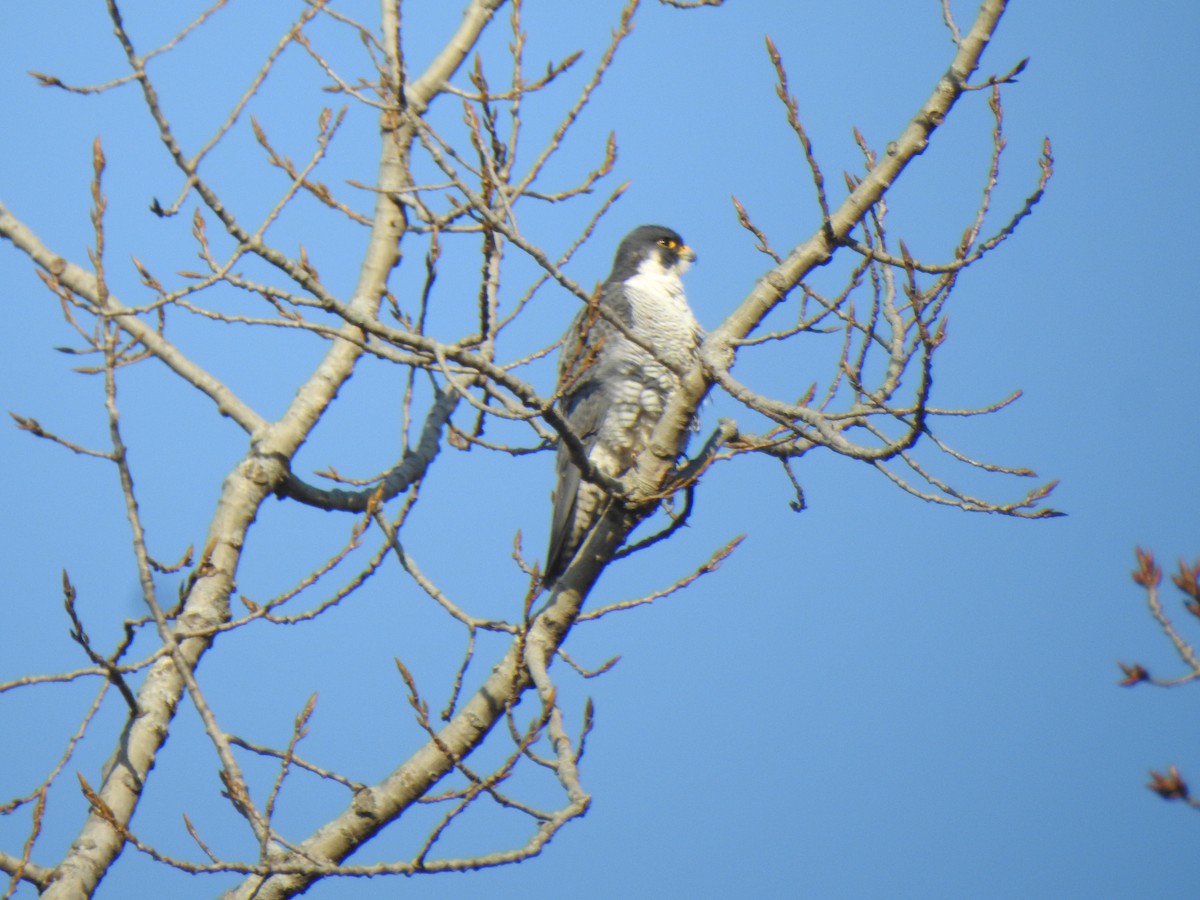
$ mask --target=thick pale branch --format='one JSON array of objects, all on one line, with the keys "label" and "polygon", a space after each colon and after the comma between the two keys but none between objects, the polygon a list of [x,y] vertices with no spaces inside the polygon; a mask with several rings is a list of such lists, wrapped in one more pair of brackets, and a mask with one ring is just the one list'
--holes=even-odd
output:
[{"label": "thick pale branch", "polygon": [[[952,64],[917,114],[888,150],[813,236],[793,249],[783,263],[767,272],[734,312],[707,337],[701,349],[702,365],[691,372],[669,403],[646,451],[639,456],[635,476],[639,494],[650,495],[662,484],[678,456],[697,408],[716,380],[726,381],[735,351],[735,342],[749,336],[792,288],[817,267],[823,265],[896,180],[907,165],[927,147],[930,138],[962,94],[1005,9],[1006,0],[985,0],[969,33],[960,40]],[[911,438],[888,448],[892,453],[911,445]],[[781,411],[788,415],[797,412],[794,408]]]},{"label": "thick pale branch", "polygon": [[[194,581],[182,615],[191,627],[215,626],[229,617],[228,603],[246,534],[263,500],[285,477],[284,463],[296,452],[353,370],[361,350],[354,341],[335,341],[310,379],[303,385],[282,420],[269,427],[239,404],[242,424],[256,436],[252,451],[227,479],[208,537],[205,574]],[[211,644],[211,636],[182,640],[173,660],[162,660],[153,667],[137,697],[142,716],[132,720],[97,796],[104,809],[93,809],[81,836],[56,870],[44,897],[55,898],[89,896],[125,842],[124,825],[132,816],[159,747],[167,735],[185,684],[177,665],[191,670]],[[406,227],[403,209],[390,197],[410,183],[405,157],[411,132],[383,140],[375,218],[358,286],[349,307],[359,314],[374,319]],[[71,280],[70,289],[100,299],[95,279],[47,251],[23,225],[0,206],[0,231],[54,276]],[[157,95],[124,30],[114,1],[109,3],[110,12],[130,63],[142,84],[147,106],[177,164],[190,177],[197,173],[179,148],[161,110]],[[118,320],[120,325],[177,370],[186,369],[193,383],[218,391],[167,342],[138,320]],[[452,52],[444,52],[426,89],[431,93],[450,75],[465,51],[460,43],[473,33],[463,27]],[[204,182],[197,178],[196,189],[235,237],[244,244],[252,241]],[[266,260],[277,263],[307,288],[323,294],[310,276],[291,263],[258,249]],[[472,9],[481,12],[492,4],[474,3]],[[487,18],[479,21],[472,41]]]},{"label": "thick pale branch", "polygon": [[101,304],[101,290],[96,276],[53,252],[0,202],[0,236],[9,240],[35,263],[49,274],[50,278],[89,302],[97,312],[107,314],[127,333],[145,346],[151,353],[188,382],[214,400],[220,413],[231,418],[251,435],[258,431],[266,424],[261,417],[207,371],[190,360],[152,326],[135,316],[110,292],[105,298],[105,303]]},{"label": "thick pale branch", "polygon": [[[555,832],[589,806],[576,767],[583,748],[567,736],[549,666],[575,622],[666,596],[718,567],[737,540],[665,590],[581,616],[583,600],[634,529],[666,496],[687,489],[689,506],[666,531],[629,551],[670,535],[688,519],[691,487],[739,430],[727,420],[694,461],[679,466],[697,410],[714,383],[779,426],[754,447],[787,459],[816,443],[872,463],[899,456],[922,479],[964,508],[996,509],[940,483],[904,454],[926,430],[931,355],[944,336],[941,312],[957,271],[1003,240],[1038,199],[1050,170],[1047,147],[1040,188],[996,238],[978,243],[983,210],[956,263],[936,270],[886,249],[881,199],[961,96],[1005,7],[1003,0],[986,0],[969,34],[954,34],[957,55],[928,102],[862,180],[848,179],[850,195],[834,209],[778,60],[780,94],[816,181],[823,222],[815,234],[784,257],[776,252],[735,199],[739,219],[776,263],[702,346],[702,365],[677,373],[684,379],[630,476],[620,481],[601,474],[552,401],[512,373],[541,350],[510,363],[498,357],[498,333],[521,313],[536,287],[551,278],[587,303],[593,298],[561,270],[577,243],[556,261],[521,233],[513,210],[523,196],[557,201],[586,191],[612,168],[616,146],[610,141],[603,164],[576,189],[540,195],[529,190],[598,85],[629,29],[639,0],[625,2],[621,22],[595,72],[523,177],[513,175],[523,96],[551,81],[566,64],[535,83],[522,80],[520,3],[513,3],[513,90],[493,93],[478,66],[471,96],[448,86],[504,0],[468,0],[462,22],[422,75],[409,80],[401,50],[399,1],[383,0],[379,40],[357,25],[380,81],[343,79],[298,29],[319,12],[344,20],[316,0],[274,51],[224,127],[191,158],[180,148],[153,83],[122,24],[115,0],[108,0],[111,16],[151,118],[190,191],[218,218],[236,245],[228,258],[210,251],[199,219],[196,236],[214,277],[170,295],[138,264],[157,301],[138,311],[107,292],[98,231],[93,274],[52,253],[1,205],[0,232],[44,270],[69,315],[92,313],[114,339],[106,347],[107,376],[142,351],[119,334],[118,327],[212,400],[252,436],[251,449],[225,480],[200,561],[187,579],[178,610],[159,609],[128,468],[112,411],[114,448],[134,529],[138,566],[164,645],[132,703],[135,710],[97,789],[84,785],[92,813],[62,863],[52,872],[0,853],[0,868],[46,888],[45,897],[90,896],[126,843],[186,872],[240,872],[248,876],[227,898],[293,897],[327,875],[434,872],[500,865],[535,856]],[[470,632],[466,658],[458,670],[444,728],[434,729],[425,702],[410,688],[427,740],[386,778],[369,786],[320,769],[294,756],[308,716],[299,717],[287,750],[269,752],[283,762],[262,813],[249,810],[260,855],[256,862],[223,862],[209,851],[209,866],[170,859],[131,834],[128,826],[184,692],[190,688],[229,775],[226,785],[246,803],[249,792],[229,754],[232,743],[265,753],[222,732],[206,709],[193,671],[217,634],[258,618],[287,621],[247,601],[252,615],[233,623],[229,606],[249,528],[272,493],[327,509],[374,513],[402,567]],[[555,431],[586,479],[609,489],[614,499],[535,614],[536,577],[517,625],[476,619],[459,608],[421,572],[379,510],[381,503],[418,483],[436,456],[460,398],[481,410],[471,443],[504,450],[502,441],[482,441],[484,417],[543,422]],[[380,110],[382,141],[370,226],[357,283],[346,301],[334,296],[307,263],[266,245],[264,231],[301,189],[328,203],[324,187],[308,179],[333,134],[324,118],[319,148],[307,168],[297,169],[262,141],[293,184],[257,230],[249,231],[197,169],[206,152],[234,123],[284,45],[300,42],[341,89]],[[328,340],[323,357],[277,422],[266,421],[182,353],[143,317],[208,287],[260,290],[231,269],[252,255],[283,273],[297,286],[295,293],[264,287],[261,296],[295,327],[317,331]],[[403,408],[406,448],[418,376],[437,383],[417,442],[377,485],[363,490],[319,490],[290,475],[291,463],[367,352],[408,366]],[[843,342],[842,363],[822,404],[811,406],[816,387],[791,404],[758,394],[729,374],[736,353],[785,297],[845,246],[865,255],[843,295],[828,301],[805,287],[795,327],[764,338],[781,339],[827,329]],[[425,334],[437,263],[439,237],[457,232],[482,234],[484,256],[477,297],[478,333],[454,342]],[[436,860],[427,857],[451,823],[480,797],[533,816],[539,830],[523,847],[483,856]],[[275,800],[291,767],[304,768],[352,788],[353,799],[299,846],[279,846],[271,830]],[[417,803],[448,803],[444,817],[412,861],[356,866],[345,862],[367,842]],[[568,797],[566,808],[549,814],[507,797],[497,787],[525,757],[554,769]],[[419,304],[387,293],[407,234],[433,233]],[[447,91],[466,97],[471,164],[421,118],[435,98]],[[458,707],[464,674],[473,659],[475,631],[510,632],[513,642],[479,689]],[[506,316],[510,284],[501,285],[503,251],[518,247],[546,272]],[[475,773],[464,761],[505,718],[518,750],[489,776]],[[417,186],[410,168],[415,138],[450,178],[449,212],[439,213],[429,186]],[[514,708],[532,686],[543,708],[527,728],[518,725]],[[874,293],[866,314],[856,314],[850,292],[869,276]],[[919,379],[910,401],[900,400],[900,381],[911,365]],[[501,98],[512,102],[508,141],[492,103]],[[469,781],[431,798],[430,789],[455,772]],[[280,323],[192,308],[221,322]],[[545,728],[555,751],[544,759],[531,748]],[[948,276],[924,291],[917,288],[917,270]],[[719,5],[723,0],[660,0],[678,7]],[[401,327],[384,325],[379,312],[386,299]],[[881,370],[880,387],[870,391],[863,373]],[[848,412],[827,412],[826,407],[849,394]],[[91,674],[121,673],[117,657]],[[849,236],[866,218],[868,235],[861,243]],[[855,444],[846,435],[856,429],[874,445]],[[1033,492],[1013,509],[1025,508],[1044,497]],[[613,326],[641,347],[643,343],[616,321]],[[382,550],[359,578],[378,568]],[[356,529],[344,553],[359,547]]]},{"label": "thick pale branch", "polygon": [[932,134],[941,124],[964,90],[970,75],[974,72],[1006,6],[1005,0],[985,0],[970,32],[959,43],[955,58],[930,97],[899,137],[841,205],[829,216],[829,229],[822,228],[805,242],[794,248],[783,263],[764,274],[756,288],[710,337],[708,342],[717,349],[728,347],[732,339],[744,338],[752,332],[788,291],[810,272],[830,259],[838,242],[844,240],[913,159],[925,150]]},{"label": "thick pale branch", "polygon": [[[308,860],[337,865],[419,799],[455,767],[455,758],[465,757],[503,717],[506,709],[531,685],[524,661],[525,647],[538,646],[547,659],[562,643],[579,613],[582,600],[605,563],[597,556],[591,565],[572,565],[572,586],[565,585],[562,578],[546,607],[534,618],[527,637],[519,636],[482,686],[438,734],[383,781],[357,794],[349,808],[322,827],[299,847],[303,857],[293,861],[306,872],[249,879],[238,888],[223,895],[229,900],[279,900],[301,893],[322,874]],[[511,854],[493,854],[499,859]],[[427,871],[438,870],[429,864]]]},{"label": "thick pale branch", "polygon": [[53,870],[0,851],[0,870],[22,881],[29,882],[40,889],[44,887],[50,879]]},{"label": "thick pale branch", "polygon": [[411,110],[422,113],[433,98],[446,89],[446,84],[475,46],[484,28],[488,25],[496,11],[505,4],[506,0],[473,0],[463,15],[463,19],[458,29],[446,43],[441,51],[421,76],[407,85],[406,100]]}]

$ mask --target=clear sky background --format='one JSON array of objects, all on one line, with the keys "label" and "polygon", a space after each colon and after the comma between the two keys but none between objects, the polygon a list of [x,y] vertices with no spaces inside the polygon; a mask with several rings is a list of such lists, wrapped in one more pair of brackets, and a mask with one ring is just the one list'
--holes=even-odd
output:
[{"label": "clear sky background", "polygon": [[[1052,137],[1056,172],[1046,199],[1015,237],[964,278],[951,306],[950,338],[935,371],[938,406],[987,405],[1019,387],[1025,396],[1003,413],[946,430],[958,450],[1062,481],[1051,502],[1069,516],[1036,523],[934,508],[900,492],[866,466],[816,453],[797,466],[810,508],[797,515],[778,466],[745,458],[710,472],[686,535],[606,572],[590,603],[633,597],[680,577],[737,533],[749,538],[723,569],[661,604],[577,630],[566,649],[588,667],[622,655],[611,674],[586,684],[562,672],[564,702],[575,723],[587,694],[598,711],[581,774],[594,806],[531,863],[476,874],[318,884],[310,897],[574,897],[1195,897],[1197,814],[1146,791],[1147,770],[1176,763],[1200,785],[1200,723],[1196,690],[1119,689],[1117,660],[1139,661],[1164,678],[1182,671],[1129,578],[1135,544],[1153,549],[1166,565],[1199,555],[1200,306],[1195,286],[1198,5],[1176,1],[1141,5],[1014,2],[983,62],[989,74],[1031,57],[1027,72],[1005,94],[1007,152],[991,225],[998,226],[1034,186],[1042,136]],[[819,221],[805,164],[776,99],[762,35],[775,38],[836,202],[843,170],[860,171],[852,126],[882,149],[926,98],[953,55],[937,2],[732,2],[687,14],[646,2],[634,34],[554,169],[561,181],[598,163],[608,130],[619,138],[618,179],[633,184],[569,270],[584,285],[603,279],[619,236],[643,221],[675,226],[701,256],[685,282],[699,320],[712,327],[734,308],[766,267],[729,207],[735,193],[781,249],[807,238]],[[89,99],[38,88],[28,69],[87,84],[122,74],[122,59],[98,1],[8,5],[0,12],[0,198],[56,250],[81,262],[87,245],[91,140],[101,134],[108,154],[113,280],[131,299],[140,295],[127,256],[158,260],[163,272],[196,267],[189,212],[163,225],[146,211],[151,198],[172,202],[179,187],[132,88]],[[463,643],[412,584],[393,571],[321,623],[223,639],[199,670],[225,728],[265,743],[285,743],[292,718],[315,689],[321,697],[302,753],[370,782],[404,759],[417,736],[391,658],[404,657],[439,708]],[[60,569],[69,569],[94,638],[104,647],[140,603],[114,472],[9,428],[0,428],[4,477],[0,678],[84,666],[61,610]],[[446,451],[426,489],[408,547],[428,572],[477,615],[517,616],[522,580],[508,556],[518,528],[532,556],[544,547],[552,456],[505,459]],[[222,478],[246,448],[243,434],[154,362],[128,371],[120,395],[154,552],[167,560],[200,541]],[[1,405],[89,446],[104,443],[100,382],[69,371],[79,360],[53,352],[75,337],[21,256],[0,245],[0,291],[9,324],[0,366]],[[990,125],[983,92],[967,96],[889,196],[893,230],[919,258],[946,258],[973,211],[986,168]],[[235,99],[296,6],[235,1],[220,25],[159,66],[167,113],[192,151]],[[185,708],[133,825],[169,851],[199,857],[179,817],[185,811],[219,850],[239,847],[218,799],[217,760]],[[323,348],[316,341],[188,324],[172,335],[267,416],[278,414]],[[386,467],[397,453],[396,371],[365,365],[296,465],[365,475]],[[91,699],[92,684],[0,696],[3,801],[37,783]],[[239,590],[264,600],[312,567],[346,532],[346,519],[269,502],[256,526]],[[593,64],[618,13],[615,2],[529,3],[530,65],[584,48]],[[321,100],[312,64],[294,51],[269,81],[256,114],[296,159],[305,157]],[[52,801],[41,864],[56,861],[82,821],[74,769],[94,783],[122,719],[114,696]],[[127,850],[100,897],[212,897],[231,882],[178,875]],[[362,250],[359,230],[313,231],[300,216],[272,232],[284,243],[302,240],[325,279],[346,295]],[[225,190],[256,209],[280,188],[244,131],[210,170]],[[458,21],[460,3],[406,0],[409,64],[420,69]],[[785,398],[828,376],[819,355],[794,354],[738,373]],[[191,18],[193,3],[123,5],[139,49],[148,49]],[[298,787],[280,807],[298,840],[342,804],[336,793]],[[496,850],[512,820],[483,813],[448,840],[447,853]],[[559,248],[591,212],[581,205],[524,220],[534,238]],[[339,171],[370,180],[375,124],[359,115]],[[423,820],[416,816],[377,839],[356,861],[405,857]],[[583,72],[529,110],[530,130],[549,129]],[[563,293],[543,297],[538,328],[560,333],[574,302]],[[959,483],[999,500],[1019,497],[1030,485],[971,476]],[[500,78],[508,32],[500,17],[482,50]],[[4,850],[19,853],[29,816],[0,822]],[[485,640],[473,676],[477,685],[502,645]],[[720,397],[705,407],[705,427],[738,410]],[[552,804],[551,786],[530,777],[530,797]],[[451,129],[459,111],[446,101],[437,121]],[[376,5],[350,2],[344,8],[369,21]],[[955,4],[964,28],[976,7]],[[548,392],[550,366],[531,376]],[[464,256],[464,286],[478,263]]]}]

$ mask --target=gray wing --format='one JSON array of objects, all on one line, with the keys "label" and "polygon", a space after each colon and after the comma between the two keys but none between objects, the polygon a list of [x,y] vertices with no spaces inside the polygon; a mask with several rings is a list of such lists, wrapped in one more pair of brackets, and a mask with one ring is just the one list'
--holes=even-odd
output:
[{"label": "gray wing", "polygon": [[[573,378],[570,390],[560,400],[560,410],[571,430],[582,442],[585,453],[592,459],[604,423],[612,407],[612,391],[615,381],[626,376],[621,370],[619,345],[625,338],[598,316],[587,326],[588,311],[584,310],[573,322],[563,346],[559,377],[560,383]],[[556,462],[557,475],[548,553],[543,582],[549,585],[563,573],[598,514],[604,490],[582,481],[580,470],[572,462],[569,450],[560,442]],[[609,282],[602,289],[600,304],[612,314],[631,324],[631,310],[620,282]],[[579,365],[585,366],[582,372],[577,371]]]},{"label": "gray wing", "polygon": [[[595,487],[582,482],[580,471],[571,460],[570,452],[561,444],[557,452],[556,466],[557,474],[548,553],[544,581],[549,584],[561,575],[580,544],[586,526],[579,520],[581,489]],[[581,440],[585,451],[590,455],[595,447],[600,428],[608,403],[601,385],[590,379],[587,384],[579,386],[564,403],[563,413],[570,428]]]}]

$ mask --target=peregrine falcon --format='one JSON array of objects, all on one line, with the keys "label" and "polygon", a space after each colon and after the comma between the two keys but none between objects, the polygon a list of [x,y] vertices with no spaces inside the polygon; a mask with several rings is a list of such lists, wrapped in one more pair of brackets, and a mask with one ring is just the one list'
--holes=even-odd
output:
[{"label": "peregrine falcon", "polygon": [[[629,233],[619,245],[611,273],[601,288],[595,305],[582,309],[564,338],[559,365],[560,412],[598,470],[615,479],[625,475],[647,443],[671,393],[679,387],[678,371],[686,371],[696,362],[702,332],[686,300],[680,277],[696,257],[677,232],[661,226],[644,225]],[[605,489],[584,481],[561,441],[557,455],[557,479],[544,584],[551,584],[562,575],[594,524],[605,512],[608,497]],[[644,347],[625,336],[609,320],[619,321]]]}]

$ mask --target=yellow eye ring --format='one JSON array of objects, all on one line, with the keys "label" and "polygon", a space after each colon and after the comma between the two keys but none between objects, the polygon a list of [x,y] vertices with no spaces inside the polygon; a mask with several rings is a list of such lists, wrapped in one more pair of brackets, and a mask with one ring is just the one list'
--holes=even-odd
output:
[{"label": "yellow eye ring", "polygon": [[677,248],[678,244],[674,239],[668,238],[661,238],[656,242],[661,246],[673,250]]}]

